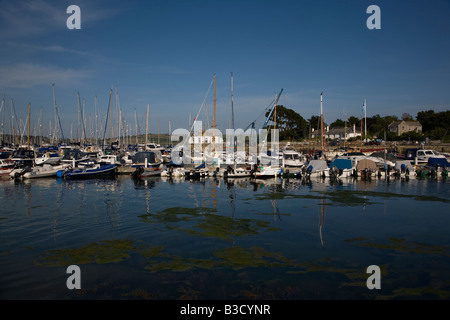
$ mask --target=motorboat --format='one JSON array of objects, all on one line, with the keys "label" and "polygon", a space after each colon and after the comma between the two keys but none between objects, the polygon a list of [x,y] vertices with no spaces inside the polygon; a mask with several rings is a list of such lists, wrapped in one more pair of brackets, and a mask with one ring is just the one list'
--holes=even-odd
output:
[{"label": "motorboat", "polygon": [[414,168],[409,160],[398,160],[394,166],[393,175],[399,177],[408,177],[411,175],[416,175]]},{"label": "motorboat", "polygon": [[206,166],[204,161],[203,163],[193,169],[186,171],[185,176],[188,179],[194,179],[205,178],[209,176],[209,170]]},{"label": "motorboat", "polygon": [[427,164],[429,158],[441,158],[446,159],[445,155],[440,154],[434,150],[429,149],[425,149],[411,148],[413,149],[409,149],[405,150],[404,159],[409,161],[413,164],[419,165],[422,164]]},{"label": "motorboat", "polygon": [[47,163],[45,163],[45,164],[33,167],[28,170],[17,172],[12,172],[11,175],[12,178],[32,179],[41,178],[56,177],[58,171],[63,170],[70,166],[69,164],[52,165]]},{"label": "motorboat", "polygon": [[436,176],[434,177],[442,176],[446,177],[448,176],[448,172],[450,168],[450,164],[446,158],[429,158],[427,163],[424,165],[418,170],[416,172],[418,176]]},{"label": "motorboat", "polygon": [[97,165],[93,167],[79,168],[73,168],[71,165],[63,170],[59,170],[56,175],[61,178],[70,179],[79,179],[94,178],[110,176],[114,176],[117,174],[118,168],[114,163],[110,165],[102,165],[104,166]]},{"label": "motorboat", "polygon": [[308,162],[302,169],[302,176],[308,178],[313,178],[320,177],[324,178],[329,176],[329,168],[326,161],[325,160],[317,159],[313,159]]},{"label": "motorboat", "polygon": [[164,177],[172,177],[170,178],[184,177],[186,173],[186,171],[184,167],[178,167],[170,166],[161,172],[161,176]]},{"label": "motorboat", "polygon": [[134,178],[140,178],[145,177],[156,176],[161,175],[162,171],[162,167],[163,163],[160,157],[159,158],[160,153],[155,151],[140,151],[142,152],[137,152],[133,158],[132,162],[131,167],[136,169],[130,174]]},{"label": "motorboat", "polygon": [[250,170],[240,167],[234,167],[234,168],[229,165],[224,169],[223,176],[225,178],[235,178],[248,177],[252,176],[252,170]]},{"label": "motorboat", "polygon": [[57,152],[46,152],[40,155],[41,156],[36,157],[34,161],[36,165],[41,165],[46,164],[55,165],[60,163],[63,157],[62,155],[61,155]]},{"label": "motorboat", "polygon": [[95,161],[89,157],[83,152],[79,149],[73,148],[64,148],[64,154],[62,160],[61,158],[61,162],[67,164],[71,164],[73,168],[80,166],[78,165],[83,165],[83,166],[87,165],[90,161]]},{"label": "motorboat", "polygon": [[99,165],[103,165],[112,164],[121,165],[120,160],[119,160],[117,155],[107,154],[103,154],[97,159],[97,163],[101,164]]},{"label": "motorboat", "polygon": [[356,175],[359,177],[364,178],[368,178],[377,176],[378,172],[378,168],[376,162],[370,159],[365,158],[360,160],[356,163]]},{"label": "motorboat", "polygon": [[35,155],[34,151],[32,150],[27,149],[23,148],[19,148],[19,149],[13,151],[11,155],[11,160],[15,162],[16,166],[19,167],[23,168],[28,166],[30,167],[34,165]]},{"label": "motorboat", "polygon": [[253,176],[257,179],[271,178],[275,178],[279,176],[283,173],[283,169],[279,166],[270,166],[258,165],[254,171],[253,172]]},{"label": "motorboat", "polygon": [[356,168],[353,165],[353,163],[351,159],[334,159],[330,165],[329,168],[330,172],[329,173],[330,178],[342,178],[354,176]]},{"label": "motorboat", "polygon": [[303,154],[291,148],[285,148],[281,153],[282,159],[282,163],[283,167],[303,167],[306,159]]},{"label": "motorboat", "polygon": [[5,177],[10,177],[10,173],[15,169],[15,165],[16,166],[14,161],[10,159],[0,159],[0,178]]}]

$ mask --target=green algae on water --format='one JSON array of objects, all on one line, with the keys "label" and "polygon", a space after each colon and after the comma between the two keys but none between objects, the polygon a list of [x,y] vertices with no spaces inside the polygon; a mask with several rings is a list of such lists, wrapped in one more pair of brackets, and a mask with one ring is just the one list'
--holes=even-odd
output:
[{"label": "green algae on water", "polygon": [[47,255],[40,256],[39,260],[36,264],[46,266],[65,266],[73,264],[77,265],[82,264],[96,263],[97,264],[118,263],[126,260],[130,258],[129,253],[135,249],[133,241],[126,239],[121,240],[109,240],[91,243],[85,246],[75,249],[57,249],[47,250]]}]

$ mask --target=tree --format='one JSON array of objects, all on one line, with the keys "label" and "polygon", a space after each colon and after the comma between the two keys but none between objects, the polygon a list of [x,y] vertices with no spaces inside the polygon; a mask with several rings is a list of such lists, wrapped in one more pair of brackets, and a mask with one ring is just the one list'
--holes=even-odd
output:
[{"label": "tree", "polygon": [[344,126],[346,125],[344,120],[338,119],[336,120],[330,124],[330,128],[346,127]]},{"label": "tree", "polygon": [[[433,110],[424,111],[418,112],[416,119],[421,123],[422,127],[422,131],[423,131],[425,135],[430,135],[430,138],[435,139],[442,139],[447,133],[450,129],[450,111],[446,111],[435,113]],[[437,137],[443,134],[444,136]],[[434,131],[439,128],[440,130]]]},{"label": "tree", "polygon": [[402,116],[402,120],[407,121],[414,121],[413,117],[408,113],[403,113]]},{"label": "tree", "polygon": [[348,119],[348,123],[350,127],[354,127],[352,126],[355,125],[358,127],[359,124],[360,126],[361,120],[361,119],[357,117],[353,116],[350,116]]},{"label": "tree", "polygon": [[388,127],[393,121],[397,121],[399,117],[395,116],[387,116],[381,117],[381,116],[377,114],[377,115],[371,117],[370,123],[368,120],[368,130],[371,134],[379,137],[383,137],[384,136],[384,132],[388,132]]},{"label": "tree", "polygon": [[425,132],[432,130],[434,128],[436,120],[436,115],[434,111],[435,110],[427,110],[429,111],[424,111],[418,112],[416,119],[421,123],[422,127],[422,131]]},{"label": "tree", "polygon": [[[308,124],[306,120],[299,114],[293,110],[285,107],[281,105],[276,105],[276,128],[279,129],[279,139],[282,140],[297,139],[301,139],[307,137],[308,131]],[[273,129],[273,124],[267,127],[268,130]],[[275,112],[274,112],[271,117],[272,122],[274,119]],[[268,111],[265,116],[268,117]]]}]

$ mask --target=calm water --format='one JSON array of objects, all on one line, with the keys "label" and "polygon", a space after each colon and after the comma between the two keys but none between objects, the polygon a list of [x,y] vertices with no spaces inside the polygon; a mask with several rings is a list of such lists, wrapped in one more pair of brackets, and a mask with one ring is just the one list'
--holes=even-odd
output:
[{"label": "calm water", "polygon": [[[450,181],[440,179],[380,180],[364,181],[344,180],[337,183],[315,181],[305,184],[298,180],[275,179],[254,182],[241,179],[227,182],[210,178],[200,181],[171,181],[158,177],[134,181],[128,175],[109,180],[68,181],[57,179],[26,181],[0,180],[0,299],[450,299]],[[69,290],[66,285],[68,265],[79,265],[81,272],[81,290]],[[377,264],[381,270],[381,290],[368,290],[366,268]]]}]

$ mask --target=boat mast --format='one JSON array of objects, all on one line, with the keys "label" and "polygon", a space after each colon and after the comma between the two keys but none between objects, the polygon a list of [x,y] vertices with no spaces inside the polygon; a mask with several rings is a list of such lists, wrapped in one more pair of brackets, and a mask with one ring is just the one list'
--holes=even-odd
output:
[{"label": "boat mast", "polygon": [[234,114],[233,97],[233,74],[231,71],[231,129],[235,130],[234,129]]},{"label": "boat mast", "polygon": [[367,138],[367,124],[366,109],[366,100],[365,98],[364,105],[364,109],[365,125],[364,123],[365,131],[365,142]]},{"label": "boat mast", "polygon": [[344,129],[345,127],[344,132],[344,150],[346,146],[347,135],[346,134],[347,118],[347,114],[345,114],[345,125]]},{"label": "boat mast", "polygon": [[111,95],[110,102],[110,107],[111,111],[110,109],[111,114],[110,119],[111,117],[110,122],[111,138],[111,145],[112,147],[113,139],[113,113],[112,98],[112,94],[113,90],[111,88],[110,95]]},{"label": "boat mast", "polygon": [[149,103],[147,106],[146,127],[145,145],[144,151],[145,150],[147,150],[147,141],[148,129],[148,125],[149,109]]},{"label": "boat mast", "polygon": [[136,107],[135,109],[135,119],[136,135],[136,147],[138,147],[138,125],[137,118]]},{"label": "boat mast", "polygon": [[41,106],[41,113],[40,130],[40,145],[42,148],[43,144],[43,106]]},{"label": "boat mast", "polygon": [[1,141],[3,146],[4,132],[4,110],[3,108],[5,104],[5,95],[3,95],[2,100],[1,106],[0,108],[0,112],[2,112],[2,121],[1,119],[2,123],[1,124],[2,128],[1,135]]},{"label": "boat mast", "polygon": [[212,136],[213,147],[214,153],[215,151],[215,123],[216,105],[216,76],[214,73],[214,104],[213,108],[214,112],[213,113],[213,138]]},{"label": "boat mast", "polygon": [[323,93],[321,93],[321,116],[320,120],[321,132],[321,142],[322,158],[324,155],[324,129],[323,112],[323,97],[322,99]]},{"label": "boat mast", "polygon": [[27,142],[28,150],[30,149],[30,121],[31,107],[31,103],[29,103],[28,122],[28,138]]}]

